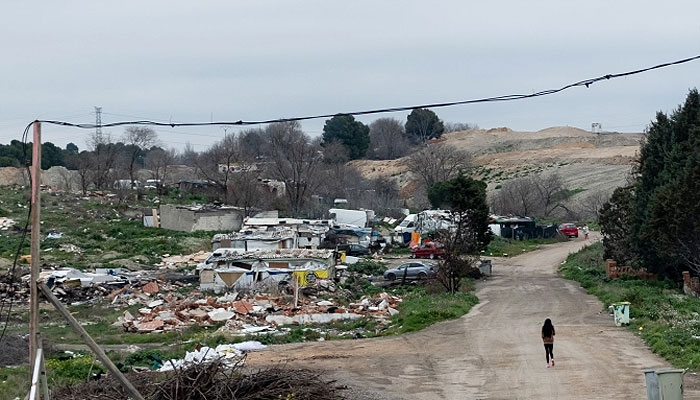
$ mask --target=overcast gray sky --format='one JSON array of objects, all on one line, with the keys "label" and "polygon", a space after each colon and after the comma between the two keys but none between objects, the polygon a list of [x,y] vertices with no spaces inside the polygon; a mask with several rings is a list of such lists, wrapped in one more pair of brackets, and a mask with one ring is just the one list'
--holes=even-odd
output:
[{"label": "overcast gray sky", "polygon": [[[137,117],[171,121],[254,120],[476,98],[513,93],[529,93],[604,74],[630,70],[700,54],[700,2],[693,0],[665,2],[641,0],[591,1],[329,1],[94,1],[3,2],[0,12],[0,143],[20,137],[24,124],[36,118],[94,122],[93,106],[103,107],[103,123]],[[606,130],[641,132],[658,110],[670,111],[683,101],[688,89],[699,86],[700,61],[594,85],[589,89],[575,89],[556,95],[517,102],[452,107],[434,110],[445,122],[471,122],[483,128],[507,126],[517,130],[537,130],[560,124],[590,129],[591,122],[600,122]],[[224,134],[222,128],[156,129],[165,146],[180,148],[188,141],[201,151]],[[73,140],[82,150],[87,131],[45,126],[43,139],[63,146]],[[324,121],[306,122],[303,127],[312,136],[320,135]],[[405,120],[406,113],[360,117],[366,124],[379,117],[390,116]],[[123,132],[122,128],[109,130],[115,137]]]}]

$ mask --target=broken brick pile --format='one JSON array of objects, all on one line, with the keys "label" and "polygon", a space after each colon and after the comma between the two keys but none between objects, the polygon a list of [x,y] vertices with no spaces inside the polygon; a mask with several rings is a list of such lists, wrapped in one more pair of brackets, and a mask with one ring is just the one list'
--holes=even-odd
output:
[{"label": "broken brick pile", "polygon": [[619,278],[622,276],[636,276],[641,279],[648,280],[658,280],[657,274],[649,273],[646,268],[642,268],[636,269],[630,266],[618,266],[616,261],[608,258],[605,262],[606,275],[608,278],[615,279]]},{"label": "broken brick pile", "polygon": [[223,322],[224,326],[220,328],[220,332],[232,335],[243,335],[276,330],[278,326],[294,324],[325,323],[337,320],[368,317],[387,324],[393,315],[398,314],[397,307],[402,298],[385,293],[363,297],[358,301],[342,307],[329,300],[320,300],[315,296],[300,296],[295,307],[293,296],[287,294],[275,295],[251,295],[231,293],[219,298],[211,297],[202,298],[202,293],[194,292],[188,297],[171,293],[148,296],[158,293],[157,283],[143,287],[144,294],[131,295],[130,301],[136,299],[146,305],[138,310],[137,316],[127,311],[114,324],[123,327],[127,332],[152,333],[175,331],[194,326],[210,327]]}]

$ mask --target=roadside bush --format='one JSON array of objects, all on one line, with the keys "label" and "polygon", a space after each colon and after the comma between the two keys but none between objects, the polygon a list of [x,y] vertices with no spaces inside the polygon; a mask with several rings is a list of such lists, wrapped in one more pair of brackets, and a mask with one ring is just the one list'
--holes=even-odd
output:
[{"label": "roadside bush", "polygon": [[566,278],[577,281],[590,293],[599,298],[606,308],[613,302],[630,301],[630,329],[640,335],[649,347],[656,353],[670,361],[673,365],[682,368],[700,369],[700,299],[684,295],[673,281],[647,281],[634,277],[628,277],[612,280],[605,277],[602,243],[596,243],[570,255],[560,269],[560,273]]},{"label": "roadside bush", "polygon": [[382,276],[387,268],[385,263],[371,260],[363,260],[348,266],[348,271],[365,275]]}]

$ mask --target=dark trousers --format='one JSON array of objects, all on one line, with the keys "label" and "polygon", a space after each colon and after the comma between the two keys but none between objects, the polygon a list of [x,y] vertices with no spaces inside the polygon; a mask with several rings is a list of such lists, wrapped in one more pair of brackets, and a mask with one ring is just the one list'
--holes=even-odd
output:
[{"label": "dark trousers", "polygon": [[553,359],[553,344],[544,344],[546,355],[546,360],[548,364],[550,362],[550,358]]}]

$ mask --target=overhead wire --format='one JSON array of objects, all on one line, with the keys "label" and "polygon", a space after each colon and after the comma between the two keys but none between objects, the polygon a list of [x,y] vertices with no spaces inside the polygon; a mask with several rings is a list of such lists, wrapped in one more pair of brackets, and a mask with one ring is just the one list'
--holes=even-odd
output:
[{"label": "overhead wire", "polygon": [[[423,108],[438,108],[483,103],[514,101],[556,94],[572,88],[581,87],[589,88],[593,84],[603,81],[631,76],[654,70],[687,63],[700,59],[700,55],[634,70],[618,73],[603,75],[570,83],[558,88],[544,90],[527,94],[512,94],[474,99],[382,108],[347,112],[333,113],[251,121],[238,120],[234,121],[188,122],[165,122],[140,118],[132,121],[121,121],[101,124],[83,123],[76,123],[60,120],[38,119],[28,124],[22,137],[25,165],[29,172],[29,165],[26,158],[26,142],[29,129],[34,122],[39,122],[47,124],[85,129],[105,128],[132,125],[140,125],[166,127],[211,126],[237,126],[260,125],[283,122],[293,122],[326,118],[331,118],[337,115],[351,115],[356,116],[400,112]],[[31,215],[31,199],[28,216],[10,273],[13,280],[19,255],[27,234]],[[5,335],[11,312],[12,300],[9,295],[10,303],[6,314],[4,326],[0,338],[0,343]],[[0,321],[5,308],[5,298],[0,304]],[[31,183],[31,172],[29,178]]]},{"label": "overhead wire", "polygon": [[[3,320],[4,313],[3,329],[0,333],[0,349],[4,339],[11,315],[14,297],[14,284],[16,277],[16,269],[20,254],[28,233],[32,210],[31,195],[27,207],[27,215],[25,224],[14,257],[12,267],[8,272],[9,282],[9,293],[0,302],[0,320]],[[30,189],[32,185],[32,177],[27,156],[27,139],[29,130],[33,123],[31,123],[26,126],[22,136],[23,152],[24,162],[29,182]]]},{"label": "overhead wire", "polygon": [[544,90],[527,94],[512,94],[465,100],[392,107],[355,111],[282,118],[248,121],[241,120],[231,121],[192,122],[166,122],[143,119],[106,123],[98,125],[94,124],[74,123],[58,120],[36,120],[39,122],[62,126],[67,126],[85,129],[93,129],[99,127],[114,127],[128,125],[143,125],[169,127],[206,126],[223,126],[228,125],[235,126],[260,125],[283,122],[292,122],[328,118],[338,115],[351,115],[355,116],[408,111],[420,108],[439,108],[472,104],[521,100],[555,94],[576,87],[589,87],[598,82],[635,75],[654,70],[682,64],[700,59],[700,55],[630,71],[603,75],[570,83],[558,88]]}]

